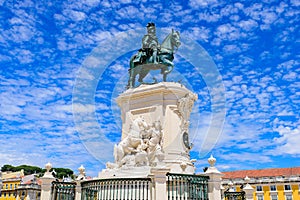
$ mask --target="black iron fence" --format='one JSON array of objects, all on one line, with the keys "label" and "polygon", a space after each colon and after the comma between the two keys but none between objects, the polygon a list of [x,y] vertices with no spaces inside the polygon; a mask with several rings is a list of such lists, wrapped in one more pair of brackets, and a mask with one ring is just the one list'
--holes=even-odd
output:
[{"label": "black iron fence", "polygon": [[169,173],[168,175],[167,173],[167,191],[168,199],[171,200],[175,199],[192,200],[208,200],[208,181],[209,177],[208,176],[196,175],[174,174]]},{"label": "black iron fence", "polygon": [[120,178],[118,179],[101,179],[82,182],[81,186],[82,190],[81,197],[82,200],[128,200],[152,200],[152,183],[150,178]]},{"label": "black iron fence", "polygon": [[[81,182],[81,200],[150,200],[154,199],[153,195],[155,184],[151,178],[118,178],[114,179],[100,179],[85,181]],[[208,176],[196,175],[174,174],[168,173],[166,183],[168,200],[178,199],[185,200],[208,200]],[[70,183],[64,182],[52,182],[52,193],[51,200],[75,200],[76,186],[75,182]],[[227,200],[234,200],[228,197]],[[238,200],[245,200],[243,199],[235,199]]]},{"label": "black iron fence", "polygon": [[75,200],[76,184],[75,182],[59,182],[56,181],[52,182],[52,193],[51,200]]},{"label": "black iron fence", "polygon": [[245,193],[244,191],[238,192],[225,191],[224,194],[225,200],[245,200]]}]

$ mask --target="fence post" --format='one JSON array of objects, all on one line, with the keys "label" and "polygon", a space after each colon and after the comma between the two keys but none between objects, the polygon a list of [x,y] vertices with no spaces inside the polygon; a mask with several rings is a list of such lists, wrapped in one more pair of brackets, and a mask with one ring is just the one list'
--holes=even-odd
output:
[{"label": "fence post", "polygon": [[245,191],[246,195],[245,193],[246,197],[246,200],[253,200],[253,190],[254,190],[252,186],[249,184],[250,179],[247,175],[244,179],[246,184],[244,188],[243,186],[243,191]]},{"label": "fence post", "polygon": [[166,174],[171,170],[167,168],[157,168],[153,167],[155,168],[151,168],[151,173],[153,177],[154,187],[154,200],[166,200],[168,199],[167,192],[167,186],[166,181],[167,183],[167,178]]},{"label": "fence post", "polygon": [[76,184],[75,191],[76,192],[75,195],[75,200],[81,200],[81,181],[76,180]]},{"label": "fence post", "polygon": [[75,200],[81,200],[81,182],[85,180],[86,180],[85,173],[85,169],[82,165],[77,169],[79,170],[79,174],[77,178],[76,179],[76,189]]},{"label": "fence post", "polygon": [[41,199],[44,200],[51,200],[51,193],[52,183],[55,179],[50,171],[50,170],[52,167],[51,163],[48,162],[45,166],[46,170],[47,170],[44,175],[44,176],[40,178],[41,182],[42,182],[41,187]]},{"label": "fence post", "polygon": [[211,155],[208,161],[210,165],[206,171],[205,174],[209,176],[208,187],[208,196],[209,200],[221,200],[221,178],[223,175],[222,173],[218,171],[218,169],[214,166],[216,161],[216,159]]}]

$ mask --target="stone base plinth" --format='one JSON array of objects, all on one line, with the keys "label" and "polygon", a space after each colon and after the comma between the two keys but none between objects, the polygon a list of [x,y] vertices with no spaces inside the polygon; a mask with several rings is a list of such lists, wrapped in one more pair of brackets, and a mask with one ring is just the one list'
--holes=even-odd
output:
[{"label": "stone base plinth", "polygon": [[[128,89],[117,98],[117,102],[121,109],[122,127],[122,141],[129,135],[133,133],[132,128],[137,118],[141,118],[149,127],[153,127],[156,122],[160,122],[162,129],[162,134],[161,149],[163,153],[163,161],[168,169],[169,168],[171,173],[176,173],[193,174],[195,171],[194,166],[190,160],[189,152],[190,150],[190,144],[188,140],[189,132],[189,121],[190,115],[194,102],[198,97],[184,86],[178,83],[168,82],[162,82],[151,85],[142,85],[137,88]],[[137,133],[138,135],[142,133]]]},{"label": "stone base plinth", "polygon": [[147,178],[150,174],[150,169],[152,169],[148,166],[143,166],[141,167],[127,167],[115,169],[105,169],[100,172],[99,171],[98,178]]}]

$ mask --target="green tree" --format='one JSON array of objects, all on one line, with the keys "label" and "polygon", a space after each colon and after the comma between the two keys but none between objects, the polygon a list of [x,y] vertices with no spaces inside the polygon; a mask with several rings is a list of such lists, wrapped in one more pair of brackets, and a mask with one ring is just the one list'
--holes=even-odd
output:
[{"label": "green tree", "polygon": [[[27,175],[37,173],[35,174],[40,174],[41,177],[46,171],[47,170],[36,166],[24,165],[17,166],[15,167],[11,165],[6,164],[1,167],[1,172],[10,171],[14,172],[24,170],[24,174]],[[69,177],[74,178],[74,173],[71,169],[65,168],[53,168],[52,171],[53,169],[56,173],[54,176],[59,179],[61,179],[64,177]]]},{"label": "green tree", "polygon": [[21,165],[16,167],[15,166],[15,171],[19,171],[23,169],[24,170],[24,174],[27,175],[37,173],[35,174],[42,173],[42,169],[40,167],[34,166],[25,165]]},{"label": "green tree", "polygon": [[3,172],[7,171],[11,171],[14,172],[15,167],[11,165],[5,164],[7,165],[3,165],[1,168],[2,173]]},{"label": "green tree", "polygon": [[56,178],[61,179],[65,177],[69,177],[73,178],[74,176],[74,172],[72,170],[65,168],[53,168],[54,170],[57,174],[55,176]]}]

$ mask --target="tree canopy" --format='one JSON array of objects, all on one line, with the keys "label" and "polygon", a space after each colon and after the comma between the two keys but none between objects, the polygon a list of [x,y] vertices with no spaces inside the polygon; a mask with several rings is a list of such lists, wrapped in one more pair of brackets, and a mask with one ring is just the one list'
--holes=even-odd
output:
[{"label": "tree canopy", "polygon": [[[43,169],[39,167],[35,166],[26,165],[14,166],[7,164],[6,164],[1,167],[1,171],[4,172],[9,171],[14,172],[21,171],[23,168],[24,172],[24,175],[37,174],[43,175],[46,171],[46,169]],[[73,178],[74,174],[74,173],[71,169],[65,168],[52,168],[51,171],[55,170],[56,174],[54,174],[55,177],[60,179],[64,177],[69,177]]]}]

